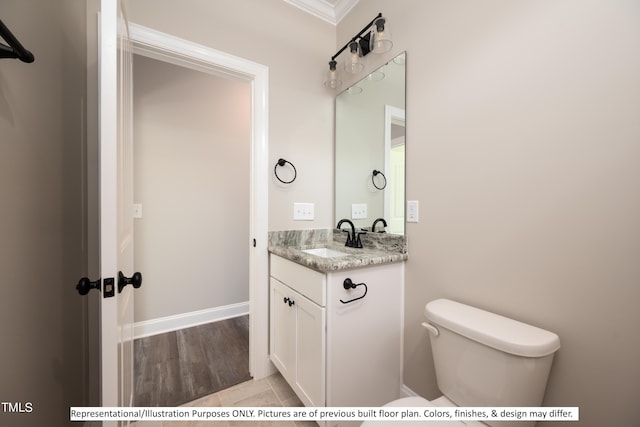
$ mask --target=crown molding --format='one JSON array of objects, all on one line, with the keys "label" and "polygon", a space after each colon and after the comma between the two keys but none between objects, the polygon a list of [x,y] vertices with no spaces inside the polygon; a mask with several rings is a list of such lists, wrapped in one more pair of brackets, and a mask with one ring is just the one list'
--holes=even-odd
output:
[{"label": "crown molding", "polygon": [[357,4],[359,0],[339,0],[335,1],[335,5],[325,0],[284,0],[285,2],[294,6],[316,17],[334,25],[335,25]]},{"label": "crown molding", "polygon": [[356,5],[360,0],[337,0],[335,6],[336,24],[340,22]]}]

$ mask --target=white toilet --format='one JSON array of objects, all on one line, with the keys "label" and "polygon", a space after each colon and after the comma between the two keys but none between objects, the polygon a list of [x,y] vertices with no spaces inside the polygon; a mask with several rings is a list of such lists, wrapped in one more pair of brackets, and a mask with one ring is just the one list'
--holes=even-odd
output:
[{"label": "white toilet", "polygon": [[[428,303],[425,312],[428,322],[423,324],[429,331],[438,387],[444,395],[432,401],[419,397],[402,398],[389,403],[385,407],[424,407],[447,406],[474,407],[539,407],[542,402],[554,354],[560,347],[559,337],[554,333],[505,317],[446,299],[439,299]],[[361,427],[410,426],[415,425],[451,427],[463,426],[532,427],[537,423],[531,421],[489,421],[485,424],[480,422],[444,421],[399,422],[367,421]]]}]

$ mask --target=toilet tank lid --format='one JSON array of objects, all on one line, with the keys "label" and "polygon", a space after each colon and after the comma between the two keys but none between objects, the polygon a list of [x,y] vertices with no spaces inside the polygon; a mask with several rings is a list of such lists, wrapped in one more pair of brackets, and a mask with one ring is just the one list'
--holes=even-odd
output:
[{"label": "toilet tank lid", "polygon": [[425,315],[430,322],[448,329],[470,339],[510,354],[528,357],[542,357],[553,353],[560,348],[560,341],[558,335],[552,332],[464,304],[446,299],[438,299],[428,303],[425,308]]}]

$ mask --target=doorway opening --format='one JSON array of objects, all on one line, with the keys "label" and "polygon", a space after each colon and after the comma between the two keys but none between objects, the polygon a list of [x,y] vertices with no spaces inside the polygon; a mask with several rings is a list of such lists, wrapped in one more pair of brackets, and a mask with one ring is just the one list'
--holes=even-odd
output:
[{"label": "doorway opening", "polygon": [[134,329],[136,406],[176,406],[248,380],[249,250],[250,110],[250,83],[221,77],[135,54],[133,59],[134,207],[134,271],[144,271],[145,286],[136,291]]},{"label": "doorway opening", "polygon": [[[132,23],[129,28],[134,53],[142,56],[223,77],[242,81],[249,84],[250,100],[250,150],[249,181],[250,192],[248,235],[249,239],[245,243],[249,250],[249,371],[255,379],[264,378],[275,371],[268,357],[268,254],[267,250],[268,216],[267,184],[268,180],[267,152],[268,142],[268,70],[266,66],[194,43]],[[228,182],[219,183],[226,188],[232,187],[232,183]]]},{"label": "doorway opening", "polygon": [[405,214],[404,210],[405,194],[405,137],[406,133],[405,110],[394,106],[385,104],[385,123],[384,127],[385,137],[384,153],[385,159],[385,176],[389,178],[390,185],[385,185],[384,194],[384,217],[388,219],[388,232],[394,234],[404,234],[404,220]]}]

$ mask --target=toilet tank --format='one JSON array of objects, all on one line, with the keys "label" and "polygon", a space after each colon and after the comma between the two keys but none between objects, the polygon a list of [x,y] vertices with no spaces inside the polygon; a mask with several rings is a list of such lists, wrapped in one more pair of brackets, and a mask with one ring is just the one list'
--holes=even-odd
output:
[{"label": "toilet tank", "polygon": [[[428,322],[439,330],[430,334],[438,387],[443,394],[458,406],[524,407],[529,406],[541,406],[554,353],[560,348],[559,337],[554,333],[505,317],[447,299],[440,299],[427,303],[425,312]],[[532,427],[536,422],[501,422],[487,422],[498,427]]]}]

